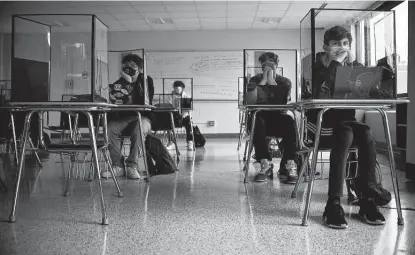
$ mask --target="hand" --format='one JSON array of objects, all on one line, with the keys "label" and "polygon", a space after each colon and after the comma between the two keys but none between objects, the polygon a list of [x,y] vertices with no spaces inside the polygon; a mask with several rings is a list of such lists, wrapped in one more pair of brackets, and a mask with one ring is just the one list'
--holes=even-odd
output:
[{"label": "hand", "polygon": [[332,61],[336,61],[340,63],[343,63],[346,59],[348,57],[348,53],[347,51],[343,51],[341,52],[340,52],[332,54],[329,55],[330,62]]},{"label": "hand", "polygon": [[271,70],[268,72],[267,83],[270,85],[277,85],[276,80],[275,82],[274,74],[273,70]]},{"label": "hand", "polygon": [[352,52],[351,50],[347,50],[347,57],[346,62],[350,64],[351,64],[355,61],[355,57]]},{"label": "hand", "polygon": [[262,79],[260,83],[258,84],[261,85],[266,85],[268,81],[268,77],[270,72],[271,72],[273,71],[269,68],[264,68],[263,73]]}]

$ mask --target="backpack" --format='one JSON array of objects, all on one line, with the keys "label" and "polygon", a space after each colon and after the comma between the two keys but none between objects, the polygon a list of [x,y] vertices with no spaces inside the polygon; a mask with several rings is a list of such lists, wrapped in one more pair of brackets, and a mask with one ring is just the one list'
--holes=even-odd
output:
[{"label": "backpack", "polygon": [[[163,144],[161,140],[154,135],[150,133],[146,135],[145,145],[147,153],[146,157],[150,175],[153,176],[153,175],[170,174],[179,171],[177,167],[174,160]],[[154,159],[155,165],[153,162]]]},{"label": "backpack", "polygon": [[197,125],[193,127],[193,131],[195,146],[197,148],[204,147],[206,143],[206,139],[205,138],[200,131],[200,130]]},{"label": "backpack", "polygon": [[[382,178],[380,164],[376,160],[376,170],[378,174],[378,179],[377,177],[376,183],[370,190],[370,196],[374,201],[377,206],[384,206],[388,204],[392,199],[391,193],[382,187]],[[348,199],[350,203],[355,204],[359,204],[359,200],[363,197],[356,177],[352,179],[346,181],[347,191],[348,189]],[[357,164],[352,163],[350,166],[350,170],[351,174],[355,174],[357,170]]]}]

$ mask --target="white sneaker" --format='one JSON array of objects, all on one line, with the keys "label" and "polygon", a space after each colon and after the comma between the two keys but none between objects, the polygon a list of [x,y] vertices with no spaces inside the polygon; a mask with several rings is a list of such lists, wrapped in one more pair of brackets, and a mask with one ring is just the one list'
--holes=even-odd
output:
[{"label": "white sneaker", "polygon": [[193,151],[194,147],[194,145],[193,141],[188,141],[187,144],[187,150],[192,151]]},{"label": "white sneaker", "polygon": [[[114,172],[115,177],[120,177],[125,176],[125,172],[123,168],[118,166],[114,166],[112,167]],[[102,178],[108,178],[112,177],[111,174],[112,173],[108,170],[106,171],[101,173]]]},{"label": "white sneaker", "polygon": [[173,142],[169,142],[166,147],[167,150],[175,150],[176,148],[174,143]]},{"label": "white sneaker", "polygon": [[126,168],[127,176],[128,178],[133,179],[140,179],[140,176],[137,169],[138,168],[132,167],[127,166]]}]

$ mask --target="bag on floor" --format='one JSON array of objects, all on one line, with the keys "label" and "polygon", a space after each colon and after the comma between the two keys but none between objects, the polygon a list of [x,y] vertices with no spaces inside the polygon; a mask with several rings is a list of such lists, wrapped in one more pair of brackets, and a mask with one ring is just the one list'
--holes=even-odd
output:
[{"label": "bag on floor", "polygon": [[[167,150],[160,139],[153,135],[150,133],[146,135],[145,145],[147,153],[147,162],[149,169],[149,173],[152,175],[171,174],[178,170],[178,169],[173,158]],[[155,165],[153,162],[154,159]]]},{"label": "bag on floor", "polygon": [[[372,197],[374,201],[377,206],[384,206],[388,204],[392,199],[391,193],[387,190],[382,187],[381,173],[381,169],[380,164],[376,161],[376,170],[379,176],[376,181],[376,183],[370,192],[370,196]],[[355,204],[359,204],[359,200],[361,199],[362,195],[361,190],[357,182],[357,178],[355,178],[346,181],[346,184],[348,192],[348,198],[350,203]],[[351,169],[350,170],[353,175],[357,172],[357,164],[351,164]],[[354,160],[356,159],[351,159]]]},{"label": "bag on floor", "polygon": [[194,141],[196,149],[197,148],[204,147],[206,143],[206,140],[198,127],[199,126],[194,126],[193,129]]}]

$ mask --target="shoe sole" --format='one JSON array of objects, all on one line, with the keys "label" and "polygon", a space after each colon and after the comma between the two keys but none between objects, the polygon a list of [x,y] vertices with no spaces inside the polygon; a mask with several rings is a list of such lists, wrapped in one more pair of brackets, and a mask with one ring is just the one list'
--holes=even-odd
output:
[{"label": "shoe sole", "polygon": [[286,184],[296,184],[297,182],[297,180],[289,180],[287,179],[283,182]]},{"label": "shoe sole", "polygon": [[362,221],[370,225],[377,226],[385,225],[386,223],[385,221],[381,222],[383,221],[378,221],[374,222],[367,219],[366,215],[363,215],[363,216],[359,214],[358,215]]},{"label": "shoe sole", "polygon": [[341,226],[329,224],[326,222],[326,217],[323,216],[323,221],[327,227],[334,229],[347,229],[348,227],[347,223],[346,225],[341,225]]}]

